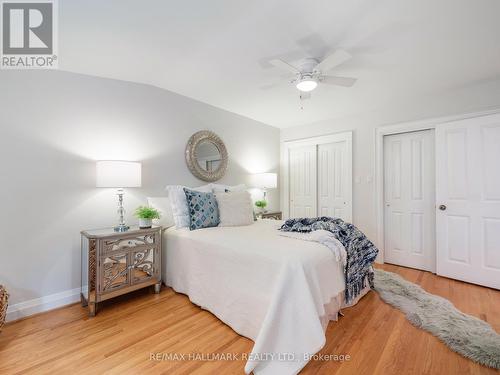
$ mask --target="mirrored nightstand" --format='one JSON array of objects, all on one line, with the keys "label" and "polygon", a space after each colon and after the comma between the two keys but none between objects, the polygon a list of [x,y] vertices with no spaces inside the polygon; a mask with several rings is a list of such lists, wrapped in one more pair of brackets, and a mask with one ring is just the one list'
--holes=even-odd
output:
[{"label": "mirrored nightstand", "polygon": [[82,263],[81,278],[81,301],[83,306],[88,306],[90,316],[95,316],[97,303],[142,288],[154,285],[156,294],[160,292],[161,284],[161,226],[154,226],[149,229],[140,229],[136,226],[131,228],[126,232],[117,233],[111,228],[81,231],[81,258]]},{"label": "mirrored nightstand", "polygon": [[263,219],[282,220],[282,212],[267,212],[265,213],[258,213],[255,215],[259,218]]}]

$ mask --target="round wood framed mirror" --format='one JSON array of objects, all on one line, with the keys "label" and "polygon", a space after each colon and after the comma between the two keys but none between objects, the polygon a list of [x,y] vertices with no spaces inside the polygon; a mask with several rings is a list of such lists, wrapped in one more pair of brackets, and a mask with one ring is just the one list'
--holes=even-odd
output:
[{"label": "round wood framed mirror", "polygon": [[226,148],[222,140],[214,133],[210,131],[205,130],[194,133],[190,138],[186,146],[185,155],[187,165],[192,174],[201,180],[209,182],[213,182],[222,178],[226,172],[228,161],[228,157]]}]

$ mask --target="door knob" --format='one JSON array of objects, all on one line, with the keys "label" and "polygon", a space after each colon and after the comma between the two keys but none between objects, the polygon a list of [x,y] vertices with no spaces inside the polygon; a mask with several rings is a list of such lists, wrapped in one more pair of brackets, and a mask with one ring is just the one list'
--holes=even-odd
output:
[{"label": "door knob", "polygon": [[442,210],[443,211],[447,209],[446,205],[441,204],[440,206],[439,204],[439,210]]}]

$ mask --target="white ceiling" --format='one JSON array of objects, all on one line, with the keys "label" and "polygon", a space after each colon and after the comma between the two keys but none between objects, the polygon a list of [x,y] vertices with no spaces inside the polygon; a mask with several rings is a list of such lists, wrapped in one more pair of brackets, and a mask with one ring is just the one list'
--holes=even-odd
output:
[{"label": "white ceiling", "polygon": [[[142,1],[120,0],[60,0],[59,66],[63,70],[154,85],[277,127],[286,127],[346,116],[386,106],[397,100],[447,91],[500,76],[500,0],[286,0],[193,0],[177,1],[155,0]],[[277,57],[293,63],[302,57],[320,58],[333,49],[339,47],[351,52],[353,59],[335,70],[334,74],[359,77],[358,83],[351,88],[320,86],[301,111],[296,89],[286,85],[269,90],[261,90],[263,86],[277,81],[283,73],[266,62]]]}]

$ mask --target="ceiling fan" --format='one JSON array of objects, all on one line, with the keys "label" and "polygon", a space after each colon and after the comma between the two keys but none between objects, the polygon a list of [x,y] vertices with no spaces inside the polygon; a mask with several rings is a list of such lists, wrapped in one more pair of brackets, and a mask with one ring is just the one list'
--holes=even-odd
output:
[{"label": "ceiling fan", "polygon": [[[349,87],[353,86],[357,79],[356,78],[335,76],[324,74],[351,59],[352,55],[341,49],[337,49],[321,61],[314,58],[306,58],[301,61],[298,67],[290,64],[280,59],[275,59],[268,61],[272,65],[295,75],[293,79],[289,82],[294,85],[300,92],[300,99],[302,100],[311,98],[311,92],[320,84],[336,85],[338,86]],[[271,85],[264,88],[270,88],[276,85]]]}]

